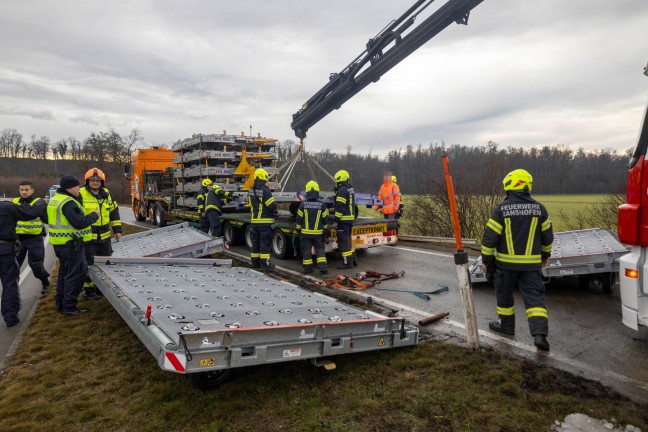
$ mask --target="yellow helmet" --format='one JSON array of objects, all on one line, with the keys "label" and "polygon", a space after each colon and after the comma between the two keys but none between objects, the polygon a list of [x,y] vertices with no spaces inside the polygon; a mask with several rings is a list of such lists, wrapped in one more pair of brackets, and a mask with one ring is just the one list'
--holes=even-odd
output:
[{"label": "yellow helmet", "polygon": [[397,179],[396,176],[393,175],[391,176],[392,182],[396,184],[397,183]]},{"label": "yellow helmet", "polygon": [[201,184],[202,184],[203,187],[208,187],[206,186],[212,185],[213,182],[208,178],[207,178],[203,180]]},{"label": "yellow helmet", "polygon": [[348,181],[350,177],[348,172],[345,170],[340,170],[335,174],[334,178],[337,184],[338,183]]},{"label": "yellow helmet", "polygon": [[254,174],[254,178],[255,180],[259,179],[258,180],[268,181],[268,174],[263,168],[259,168],[255,170]]},{"label": "yellow helmet", "polygon": [[221,188],[221,186],[215,183],[212,184],[212,189],[216,190],[220,190]]},{"label": "yellow helmet", "polygon": [[311,180],[311,181],[308,182],[305,187],[305,191],[308,192],[313,191],[320,192],[320,190],[319,186],[317,182]]},{"label": "yellow helmet", "polygon": [[523,169],[517,169],[508,173],[503,180],[504,191],[515,190],[523,190],[526,186],[531,192],[533,179],[530,173]]}]

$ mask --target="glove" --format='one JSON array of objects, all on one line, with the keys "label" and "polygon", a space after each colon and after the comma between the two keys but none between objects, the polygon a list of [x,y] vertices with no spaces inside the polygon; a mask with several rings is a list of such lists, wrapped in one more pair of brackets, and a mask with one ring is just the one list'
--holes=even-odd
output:
[{"label": "glove", "polygon": [[379,210],[380,209],[379,205],[374,205],[374,210]]},{"label": "glove", "polygon": [[273,217],[274,219],[278,219],[279,217],[279,212],[275,210],[273,213]]}]

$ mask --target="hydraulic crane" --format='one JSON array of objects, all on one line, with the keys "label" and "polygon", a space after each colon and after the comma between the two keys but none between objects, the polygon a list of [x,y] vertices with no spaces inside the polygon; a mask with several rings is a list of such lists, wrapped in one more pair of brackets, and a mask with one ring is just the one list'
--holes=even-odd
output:
[{"label": "hydraulic crane", "polygon": [[388,71],[432,38],[454,22],[466,25],[471,10],[484,0],[449,0],[417,26],[410,30],[416,19],[434,0],[418,0],[401,16],[394,20],[366,44],[366,49],[339,73],[332,73],[329,78],[329,82],[305,103],[299,111],[294,114],[291,126],[297,137],[303,140],[311,127],[335,109],[339,109],[344,103],[372,82],[376,82]]}]

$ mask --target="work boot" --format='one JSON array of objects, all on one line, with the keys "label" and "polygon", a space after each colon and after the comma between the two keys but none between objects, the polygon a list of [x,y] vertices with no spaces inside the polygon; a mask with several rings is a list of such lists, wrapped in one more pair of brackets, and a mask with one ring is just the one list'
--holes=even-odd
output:
[{"label": "work boot", "polygon": [[47,293],[50,289],[50,287],[49,278],[45,277],[40,279],[42,284],[41,295],[43,295]]},{"label": "work boot", "polygon": [[63,312],[63,308],[62,299],[61,299],[57,297],[55,300],[55,306],[57,311],[59,312]]},{"label": "work boot", "polygon": [[356,267],[358,266],[358,262],[356,253],[354,252],[352,256],[352,266]]},{"label": "work boot", "polygon": [[549,352],[550,348],[550,347],[545,335],[541,335],[539,334],[534,336],[534,345],[540,350]]},{"label": "work boot", "polygon": [[80,309],[75,307],[70,309],[65,309],[63,310],[63,314],[66,316],[71,316],[80,315],[85,313],[88,311],[85,309]]},{"label": "work boot", "polygon": [[500,319],[495,321],[493,321],[489,322],[489,328],[494,331],[509,335],[513,335],[516,333],[515,332],[514,328],[509,328],[502,326]]},{"label": "work boot", "polygon": [[320,274],[327,274],[328,272],[328,271],[327,267],[324,267],[319,269]]},{"label": "work boot", "polygon": [[83,291],[83,295],[85,299],[91,299],[95,300],[100,298],[99,294],[98,296],[95,288],[84,288]]},{"label": "work boot", "polygon": [[342,264],[337,266],[338,269],[352,269],[353,267],[353,265],[349,263],[350,264],[343,263]]},{"label": "work boot", "polygon": [[313,273],[313,268],[311,267],[304,267],[304,274],[309,274]]},{"label": "work boot", "polygon": [[252,268],[261,268],[260,261],[257,257],[257,259],[253,259],[251,260]]}]

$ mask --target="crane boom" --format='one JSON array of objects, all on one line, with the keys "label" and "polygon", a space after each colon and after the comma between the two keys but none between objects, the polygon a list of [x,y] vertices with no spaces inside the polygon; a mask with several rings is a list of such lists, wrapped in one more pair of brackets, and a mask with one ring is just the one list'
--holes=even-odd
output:
[{"label": "crane boom", "polygon": [[365,50],[339,73],[332,73],[329,78],[329,82],[305,103],[299,111],[294,114],[291,126],[298,138],[303,139],[310,128],[335,109],[339,109],[341,105],[371,83],[379,80],[384,74],[417,49],[454,22],[466,25],[470,11],[484,0],[449,0],[417,26],[404,35],[402,34],[411,27],[419,14],[435,0],[419,0],[400,17],[392,22],[373,38],[369,39]]}]

